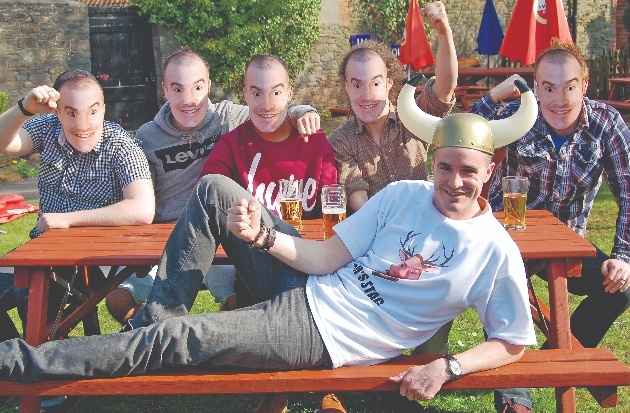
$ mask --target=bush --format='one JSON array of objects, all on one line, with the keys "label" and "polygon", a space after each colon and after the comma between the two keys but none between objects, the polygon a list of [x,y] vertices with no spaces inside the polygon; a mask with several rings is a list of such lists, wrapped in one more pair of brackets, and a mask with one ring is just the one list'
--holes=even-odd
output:
[{"label": "bush", "polygon": [[269,53],[277,55],[287,62],[291,78],[303,70],[309,55],[320,34],[319,17],[321,0],[130,0],[148,15],[151,22],[170,28],[181,45],[192,49],[204,56],[211,66],[211,80],[229,89],[233,90],[239,86],[247,60],[257,54]]},{"label": "bush", "polygon": [[6,111],[10,108],[8,97],[8,95],[2,92],[0,92],[0,113],[2,113]]}]

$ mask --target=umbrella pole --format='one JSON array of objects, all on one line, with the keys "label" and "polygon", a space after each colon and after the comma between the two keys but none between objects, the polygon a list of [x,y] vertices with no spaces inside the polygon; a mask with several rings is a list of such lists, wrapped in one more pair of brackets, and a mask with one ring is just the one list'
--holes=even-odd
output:
[{"label": "umbrella pole", "polygon": [[[489,77],[486,77],[486,84],[488,91],[490,87],[489,86]],[[490,59],[489,56],[490,56],[488,53],[487,58],[487,69],[489,69],[489,63],[490,65],[489,60]]]},{"label": "umbrella pole", "polygon": [[409,63],[407,66],[407,72],[408,78],[407,80],[409,81],[411,77],[411,66]]}]

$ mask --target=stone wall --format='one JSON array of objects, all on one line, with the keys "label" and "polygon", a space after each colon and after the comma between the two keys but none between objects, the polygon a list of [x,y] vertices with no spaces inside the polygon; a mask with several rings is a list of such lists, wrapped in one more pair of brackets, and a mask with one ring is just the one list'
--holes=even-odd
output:
[{"label": "stone wall", "polygon": [[321,111],[329,107],[342,106],[348,106],[349,104],[343,83],[338,75],[338,67],[339,63],[350,48],[350,35],[362,32],[359,28],[358,16],[354,12],[349,0],[322,0],[322,9],[320,15],[321,36],[317,42],[304,71],[294,82],[294,103],[307,103],[317,108]]},{"label": "stone wall", "polygon": [[0,0],[0,91],[8,94],[10,104],[15,104],[18,99],[28,93],[33,87],[43,84],[51,85],[58,74],[69,68],[80,68],[89,70],[91,65],[90,54],[88,10],[86,6],[77,1],[67,0],[28,0],[14,1]]}]

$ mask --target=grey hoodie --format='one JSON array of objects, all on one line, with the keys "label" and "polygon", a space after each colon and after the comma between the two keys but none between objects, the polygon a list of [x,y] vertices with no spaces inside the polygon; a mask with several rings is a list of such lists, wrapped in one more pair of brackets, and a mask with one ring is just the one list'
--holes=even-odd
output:
[{"label": "grey hoodie", "polygon": [[[230,131],[244,122],[249,118],[249,107],[222,100],[218,105],[210,102],[208,112],[202,122],[192,132],[182,132],[171,122],[172,114],[169,101],[163,105],[153,120],[141,126],[137,132],[137,137],[148,160],[155,191],[156,205],[154,223],[173,222],[178,219],[195,185],[207,157],[221,135]],[[315,111],[311,106],[289,105],[289,117],[294,126],[299,118],[308,112]]]}]

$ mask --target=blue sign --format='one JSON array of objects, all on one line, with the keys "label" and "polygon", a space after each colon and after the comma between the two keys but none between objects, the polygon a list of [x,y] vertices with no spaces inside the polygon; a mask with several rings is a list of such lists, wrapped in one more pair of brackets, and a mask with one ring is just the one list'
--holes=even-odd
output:
[{"label": "blue sign", "polygon": [[356,34],[350,36],[350,46],[352,47],[366,40],[372,39],[371,38],[371,34]]},{"label": "blue sign", "polygon": [[400,45],[398,44],[392,44],[390,45],[392,53],[396,58],[398,58],[400,57]]}]

